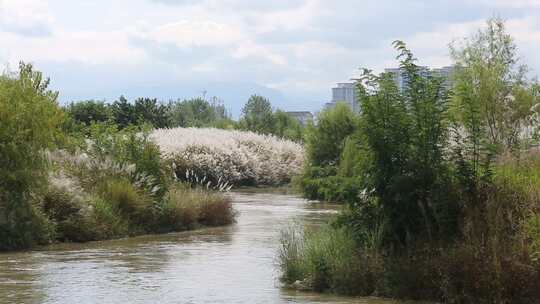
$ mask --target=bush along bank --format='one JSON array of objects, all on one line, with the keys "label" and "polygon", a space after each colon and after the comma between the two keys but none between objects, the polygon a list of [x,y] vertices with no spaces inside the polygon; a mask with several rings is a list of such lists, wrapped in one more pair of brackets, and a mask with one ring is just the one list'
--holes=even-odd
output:
[{"label": "bush along bank", "polygon": [[44,195],[44,212],[52,218],[57,234],[55,238],[66,241],[81,241],[96,240],[148,233],[161,233],[186,230],[206,226],[226,225],[233,222],[234,214],[230,199],[225,193],[211,190],[200,186],[174,180],[169,165],[161,159],[159,148],[148,138],[148,132],[129,128],[121,131],[112,126],[102,125],[93,125],[87,147],[83,152],[70,153],[66,151],[57,151],[50,154],[54,169],[51,173],[49,186]]},{"label": "bush along bank", "polygon": [[[401,68],[408,82],[406,88],[398,89],[390,74],[375,75],[366,70],[357,84],[362,113],[358,116],[337,108],[321,115],[331,123],[320,124],[306,136],[307,166],[299,183],[306,193],[342,199],[347,203],[344,210],[330,226],[318,231],[305,231],[301,228],[284,230],[279,258],[285,282],[313,290],[360,295],[374,295],[451,303],[537,303],[540,299],[540,266],[538,258],[540,203],[538,173],[540,169],[540,154],[530,147],[538,127],[538,83],[527,80],[516,65],[515,47],[510,36],[505,33],[503,21],[495,19],[488,21],[488,28],[480,32],[461,47],[452,46],[452,55],[458,67],[455,72],[452,91],[447,90],[441,78],[424,76],[423,69],[415,64],[415,58],[402,42],[395,43]],[[334,179],[350,180],[354,187],[348,187]],[[341,131],[326,126],[339,125],[339,120],[344,120]],[[316,151],[317,147],[327,147],[326,151]],[[352,188],[352,194],[344,194],[348,188]],[[334,149],[331,142],[338,143]]]},{"label": "bush along bank", "polygon": [[6,73],[0,77],[0,170],[0,250],[16,250],[58,241],[80,242],[116,238],[148,233],[158,233],[191,229],[203,226],[225,225],[234,222],[234,212],[227,194],[190,183],[175,181],[170,164],[162,158],[159,148],[150,140],[148,130],[144,127],[129,127],[119,130],[117,126],[105,124],[92,124],[80,133],[72,130],[57,102],[58,93],[48,90],[49,80],[45,78],[30,65],[21,63],[18,73]]},{"label": "bush along bank", "polygon": [[211,128],[176,128],[172,129],[156,129],[150,135],[163,152],[165,158],[172,163],[176,176],[181,180],[193,182],[219,188],[233,186],[277,186],[289,183],[292,177],[300,172],[303,164],[303,149],[301,145],[291,140],[283,139],[270,135],[257,134],[252,132],[232,130],[223,130]]}]

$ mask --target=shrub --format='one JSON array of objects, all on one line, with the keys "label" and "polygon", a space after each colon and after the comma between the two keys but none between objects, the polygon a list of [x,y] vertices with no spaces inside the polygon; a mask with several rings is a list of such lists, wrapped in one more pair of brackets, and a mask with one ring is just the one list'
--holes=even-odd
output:
[{"label": "shrub", "polygon": [[338,176],[329,176],[331,177],[319,178],[303,178],[301,181],[301,185],[305,197],[312,200],[319,200],[329,202],[333,202],[344,203],[357,201],[361,189],[357,178],[344,177]]},{"label": "shrub", "polygon": [[168,107],[160,103],[157,99],[145,98],[138,98],[132,103],[128,102],[126,98],[120,96],[119,100],[115,101],[110,107],[112,114],[112,118],[117,126],[122,129],[131,126],[146,124],[149,124],[155,127],[160,128],[167,127],[169,122],[167,113]]},{"label": "shrub", "polygon": [[288,283],[292,283],[298,280],[302,281],[312,289],[318,291],[330,291],[345,294],[371,295],[378,289],[382,272],[382,265],[377,255],[366,250],[361,254],[349,232],[345,229],[337,229],[330,227],[324,227],[320,230],[303,232],[297,227],[282,230],[281,245],[278,257],[283,274],[282,279]]},{"label": "shrub", "polygon": [[69,192],[64,189],[58,188],[53,185],[51,185],[48,190],[44,195],[42,204],[43,210],[51,219],[58,223],[66,220],[73,216],[81,211],[83,204],[83,202],[76,198],[73,194]]},{"label": "shrub", "polygon": [[140,190],[136,189],[134,185],[129,181],[124,179],[114,179],[112,180],[108,180],[103,184],[101,194],[104,199],[109,202],[124,216],[130,219],[137,221],[147,213],[152,205],[151,199],[143,194]]},{"label": "shrub", "polygon": [[54,146],[61,136],[60,129],[64,116],[57,104],[57,97],[58,93],[48,90],[49,80],[43,78],[42,74],[34,70],[32,65],[21,63],[17,74],[6,73],[0,77],[0,205],[0,249],[14,249],[21,248],[46,241],[48,237],[49,225],[36,204],[35,195],[46,182],[47,164],[44,151]]},{"label": "shrub", "polygon": [[232,224],[234,221],[235,212],[232,208],[232,204],[230,198],[226,197],[221,194],[213,193],[207,193],[200,207],[199,222],[204,225],[209,226],[218,226]]},{"label": "shrub", "polygon": [[94,198],[91,205],[92,211],[89,215],[89,222],[88,224],[95,237],[94,239],[99,240],[116,238],[129,235],[129,224],[127,220],[122,217],[112,203],[100,198]]},{"label": "shrub", "polygon": [[193,172],[198,176],[214,184],[219,181],[237,185],[278,185],[290,181],[291,177],[300,172],[303,161],[302,148],[299,144],[271,136],[260,135],[250,132],[210,129],[176,128],[174,129],[161,129],[153,131],[151,138],[157,143],[165,157],[173,162],[176,174],[179,179],[184,179],[187,171]]},{"label": "shrub", "polygon": [[[23,197],[23,202],[19,202],[11,200],[10,202],[20,206],[9,206],[0,193],[0,203],[4,204],[8,207],[0,208],[0,212],[5,216],[0,222],[0,250],[10,250],[24,248],[37,244],[42,245],[47,244],[53,241],[55,237],[55,226],[43,212],[33,197]],[[9,208],[9,212],[5,211]]]},{"label": "shrub", "polygon": [[232,209],[230,199],[226,197],[221,193],[213,192],[196,188],[194,189],[185,184],[177,184],[168,191],[165,196],[161,207],[160,220],[160,227],[168,228],[173,231],[178,231],[193,228],[201,224],[210,226],[219,225],[223,225],[233,223],[235,214]]},{"label": "shrub", "polygon": [[344,147],[346,138],[355,132],[358,127],[358,123],[356,115],[350,109],[346,104],[337,104],[334,108],[323,111],[319,114],[317,126],[310,126],[306,131],[306,151],[307,159],[310,165],[316,166],[337,165]]},{"label": "shrub", "polygon": [[303,264],[304,260],[304,231],[297,226],[290,226],[281,230],[280,239],[280,245],[278,253],[278,260],[282,273],[281,280],[290,284],[298,280],[304,280],[306,277],[306,272]]}]

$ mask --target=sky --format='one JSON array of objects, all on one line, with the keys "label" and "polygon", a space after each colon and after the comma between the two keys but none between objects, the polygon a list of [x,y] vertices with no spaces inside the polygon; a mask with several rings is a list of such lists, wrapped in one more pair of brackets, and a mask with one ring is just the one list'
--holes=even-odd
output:
[{"label": "sky", "polygon": [[251,93],[267,96],[274,106],[287,110],[301,110],[318,111],[331,97],[331,87],[340,82],[345,82],[358,75],[359,68],[369,68],[377,71],[396,66],[395,55],[390,43],[397,39],[405,41],[423,65],[439,67],[451,64],[448,48],[449,43],[472,34],[482,27],[488,18],[495,16],[505,18],[508,31],[515,38],[521,62],[530,66],[532,76],[540,73],[540,0],[239,0],[0,0],[0,62],[8,71],[16,68],[19,61],[31,62],[51,80],[51,87],[60,92],[60,101],[64,103],[84,99],[97,99],[112,102],[121,95],[131,98],[154,97],[165,100],[198,96],[216,96],[223,100],[228,109],[236,116]]}]

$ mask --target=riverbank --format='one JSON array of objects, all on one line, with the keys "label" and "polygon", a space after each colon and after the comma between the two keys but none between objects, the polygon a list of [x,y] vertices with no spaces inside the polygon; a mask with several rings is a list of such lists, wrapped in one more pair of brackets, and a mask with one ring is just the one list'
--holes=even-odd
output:
[{"label": "riverbank", "polygon": [[403,78],[408,80],[405,87],[397,87],[390,73],[376,74],[366,68],[356,85],[361,111],[355,112],[345,105],[337,105],[319,113],[317,124],[306,133],[306,165],[298,182],[307,198],[344,202],[346,208],[331,225],[318,231],[297,227],[284,230],[280,255],[284,281],[304,289],[353,295],[380,295],[394,298],[428,300],[453,303],[537,303],[540,298],[540,155],[534,148],[538,143],[538,82],[518,72],[516,48],[501,19],[493,18],[475,35],[452,47],[451,53],[457,67],[452,75],[453,86],[448,86],[436,77],[427,77],[425,68],[416,64],[417,59],[402,40],[393,43]]}]

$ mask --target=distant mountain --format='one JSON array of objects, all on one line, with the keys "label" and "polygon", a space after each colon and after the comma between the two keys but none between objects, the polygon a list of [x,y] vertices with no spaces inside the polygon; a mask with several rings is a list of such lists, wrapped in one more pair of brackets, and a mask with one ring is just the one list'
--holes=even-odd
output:
[{"label": "distant mountain", "polygon": [[51,87],[60,92],[60,103],[66,104],[72,101],[88,99],[106,100],[108,102],[114,102],[122,94],[129,100],[139,97],[148,97],[157,98],[165,101],[202,96],[205,90],[208,100],[214,96],[222,100],[227,108],[232,114],[234,118],[238,118],[243,106],[251,94],[259,94],[269,98],[274,107],[289,111],[296,111],[305,110],[314,112],[320,110],[323,104],[328,100],[330,96],[295,96],[254,83],[234,83],[218,82],[210,83],[199,80],[188,82],[175,81],[153,70],[135,70],[131,71],[123,69],[114,70],[109,67],[90,67],[82,65],[41,65],[37,67],[42,70],[46,76],[51,76]]}]

